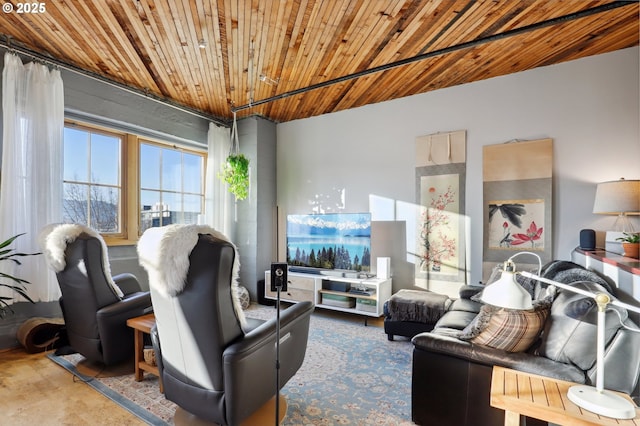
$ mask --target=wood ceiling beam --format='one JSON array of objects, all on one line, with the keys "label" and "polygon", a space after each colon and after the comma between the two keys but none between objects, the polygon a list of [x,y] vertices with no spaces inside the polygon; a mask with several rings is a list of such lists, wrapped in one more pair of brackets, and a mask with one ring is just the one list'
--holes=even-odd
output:
[{"label": "wood ceiling beam", "polygon": [[274,96],[247,104],[230,108],[233,113],[262,105],[322,88],[345,82],[407,65],[427,59],[471,48],[549,27],[580,19],[632,4],[625,1],[616,1],[607,4],[543,21],[469,41],[446,47],[430,52],[423,53],[418,55],[353,73],[282,93]]}]

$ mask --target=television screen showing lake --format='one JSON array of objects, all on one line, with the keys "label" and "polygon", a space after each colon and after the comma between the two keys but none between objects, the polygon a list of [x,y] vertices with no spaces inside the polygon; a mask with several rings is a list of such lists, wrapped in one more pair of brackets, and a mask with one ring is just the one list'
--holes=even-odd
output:
[{"label": "television screen showing lake", "polygon": [[360,271],[370,271],[371,219],[370,213],[341,213],[336,214],[292,215],[287,216],[287,264],[294,266],[300,266],[327,269],[340,269]]}]

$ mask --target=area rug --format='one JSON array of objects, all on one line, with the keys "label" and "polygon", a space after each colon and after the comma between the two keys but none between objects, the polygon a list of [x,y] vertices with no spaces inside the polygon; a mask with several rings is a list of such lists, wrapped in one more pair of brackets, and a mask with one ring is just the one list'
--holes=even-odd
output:
[{"label": "area rug", "polygon": [[[311,317],[309,340],[305,361],[300,369],[281,391],[286,398],[288,409],[282,425],[386,425],[391,426],[412,425],[410,409],[411,391],[411,361],[412,343],[404,340],[389,341],[381,328],[374,326],[365,326],[364,318],[352,315],[343,315],[317,310]],[[146,373],[142,382],[135,382],[132,372],[123,375],[102,373],[92,374],[80,368],[84,358],[77,354],[58,356],[51,354],[49,358],[151,425],[172,425],[176,406],[165,399],[159,391],[157,378]],[[261,319],[275,317],[276,309],[253,304],[246,312],[246,316]]]}]

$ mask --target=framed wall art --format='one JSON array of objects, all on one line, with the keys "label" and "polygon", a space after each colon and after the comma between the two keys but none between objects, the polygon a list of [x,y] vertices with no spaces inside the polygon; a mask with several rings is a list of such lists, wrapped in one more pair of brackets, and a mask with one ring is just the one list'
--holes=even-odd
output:
[{"label": "framed wall art", "polygon": [[[544,263],[552,260],[552,178],[553,148],[552,139],[512,142],[504,144],[485,146],[483,150],[483,195],[484,199],[483,212],[484,221],[483,230],[483,277],[487,278],[493,268],[518,252],[531,251],[539,255]],[[536,258],[518,258],[518,264],[532,264]]]},{"label": "framed wall art", "polygon": [[467,237],[465,215],[466,141],[466,131],[457,131],[424,136],[416,138],[416,201],[418,205],[416,222],[417,226],[416,232],[415,275],[417,286],[431,290],[444,292],[441,286],[449,286],[453,283],[464,283],[468,282],[467,259]]}]

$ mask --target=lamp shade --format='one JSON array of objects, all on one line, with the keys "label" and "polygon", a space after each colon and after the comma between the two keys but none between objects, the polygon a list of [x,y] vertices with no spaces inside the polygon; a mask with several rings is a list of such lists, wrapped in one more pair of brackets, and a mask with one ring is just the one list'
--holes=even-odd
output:
[{"label": "lamp shade", "polygon": [[515,279],[515,273],[508,270],[504,270],[500,279],[486,286],[482,293],[481,299],[485,303],[495,306],[510,309],[527,310],[533,308],[532,303],[531,296]]},{"label": "lamp shade", "polygon": [[631,180],[619,179],[621,180],[599,183],[597,186],[593,209],[593,213],[599,214],[620,215],[618,214],[635,215],[640,214],[640,180]]}]

